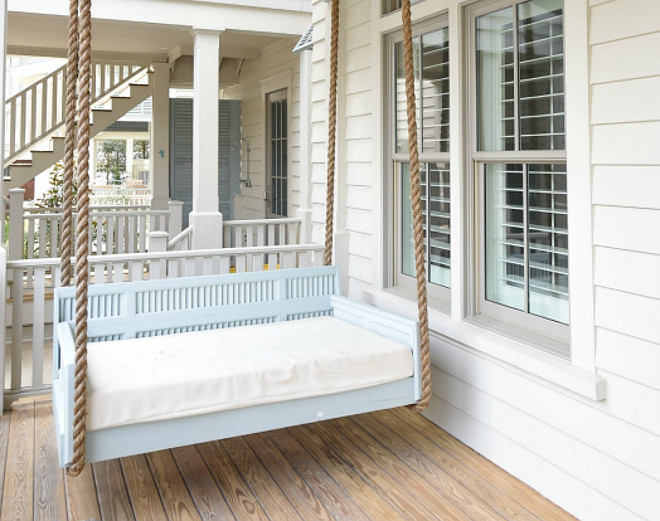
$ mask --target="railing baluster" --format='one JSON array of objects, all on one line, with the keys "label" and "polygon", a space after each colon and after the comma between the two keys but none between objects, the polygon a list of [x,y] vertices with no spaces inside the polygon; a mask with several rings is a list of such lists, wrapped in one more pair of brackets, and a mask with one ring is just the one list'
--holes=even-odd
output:
[{"label": "railing baluster", "polygon": [[15,99],[9,102],[10,108],[10,114],[9,118],[10,120],[8,129],[9,139],[9,155],[13,154],[16,150],[16,122],[17,124],[16,110],[17,110],[16,106],[17,104]]},{"label": "railing baluster", "polygon": [[34,270],[33,297],[33,317],[44,317],[42,320],[33,320],[32,347],[32,387],[38,387],[43,385],[43,363],[45,313],[45,267],[39,267]]},{"label": "railing baluster", "polygon": [[23,340],[23,275],[24,271],[22,267],[11,270],[13,273],[11,288],[12,308],[12,334],[11,338],[12,342],[11,359],[11,376],[10,389],[15,390],[22,388],[22,362]]},{"label": "railing baluster", "polygon": [[47,120],[48,112],[47,108],[48,100],[48,84],[53,80],[47,78],[46,81],[42,82],[41,97],[41,123],[40,134],[44,134],[48,126],[48,118]]},{"label": "railing baluster", "polygon": [[30,89],[31,99],[31,111],[29,120],[30,124],[29,131],[29,142],[31,143],[35,141],[37,136],[37,98],[38,100],[37,91],[37,86],[40,84],[36,84]]},{"label": "railing baluster", "polygon": [[26,143],[26,123],[27,101],[26,99],[27,95],[27,91],[22,93],[20,97],[21,101],[21,108],[19,124],[19,146],[22,148]]}]

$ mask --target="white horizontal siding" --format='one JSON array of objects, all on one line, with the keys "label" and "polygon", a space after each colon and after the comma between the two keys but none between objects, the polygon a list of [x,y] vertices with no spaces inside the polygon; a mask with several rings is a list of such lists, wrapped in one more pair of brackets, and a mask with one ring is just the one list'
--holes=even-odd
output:
[{"label": "white horizontal siding", "polygon": [[[626,165],[653,165],[660,164],[660,149],[657,145],[660,141],[660,121],[627,123],[614,125],[598,125],[593,127],[593,139],[592,160],[593,164]],[[660,45],[660,38],[657,43]]]},{"label": "white horizontal siding", "polygon": [[595,206],[594,211],[594,236],[593,241],[595,245],[651,253],[660,254],[660,234],[653,231],[660,229],[660,209],[647,209],[606,206]]},{"label": "white horizontal siding", "polygon": [[[605,329],[601,327],[597,332],[597,343],[598,347],[596,360],[598,367],[610,373],[615,374],[650,387],[660,391],[660,351],[657,344]],[[660,473],[660,464],[655,467]]]},{"label": "white horizontal siding", "polygon": [[619,0],[605,3],[591,10],[592,29],[589,36],[591,44],[596,44],[614,40],[628,38],[658,31],[658,19],[660,19],[660,2],[645,0]]},{"label": "white horizontal siding", "polygon": [[643,166],[623,165],[619,166],[599,165],[593,167],[593,204],[601,205],[646,208],[653,209],[658,207],[658,193],[660,193],[660,166]]},{"label": "white horizontal siding", "polygon": [[647,121],[660,119],[660,97],[656,95],[660,90],[660,75],[651,77],[594,85],[592,92],[592,124],[604,124]]},{"label": "white horizontal siding", "polygon": [[[592,46],[591,78],[592,84],[614,81],[626,80],[651,76],[656,76],[660,70],[660,32],[651,33]],[[628,0],[620,2],[625,4]]]}]

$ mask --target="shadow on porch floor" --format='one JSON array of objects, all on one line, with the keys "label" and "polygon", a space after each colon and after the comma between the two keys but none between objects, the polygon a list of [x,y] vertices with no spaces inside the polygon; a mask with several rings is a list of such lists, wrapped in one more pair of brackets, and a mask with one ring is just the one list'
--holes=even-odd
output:
[{"label": "shadow on porch floor", "polygon": [[0,420],[0,481],[2,494],[0,517],[3,521],[56,520],[140,521],[257,520],[338,520],[384,521],[395,520],[496,521],[576,521],[571,516],[428,421],[404,408],[281,430],[88,465],[81,476],[71,480],[58,468],[50,398],[20,399]]}]

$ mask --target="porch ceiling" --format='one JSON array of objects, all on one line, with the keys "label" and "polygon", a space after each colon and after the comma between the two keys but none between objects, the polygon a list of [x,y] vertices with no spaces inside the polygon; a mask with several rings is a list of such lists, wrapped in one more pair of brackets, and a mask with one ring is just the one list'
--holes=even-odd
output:
[{"label": "porch ceiling", "polygon": [[[164,8],[170,13],[151,16],[128,14],[122,20],[103,9],[103,2],[99,0],[100,7],[93,11],[93,54],[99,58],[137,59],[141,61],[168,62],[168,55],[192,54],[193,37],[189,31],[194,27],[222,30],[221,43],[221,57],[253,59],[258,57],[261,50],[279,39],[303,33],[309,23],[309,13],[301,10],[289,11],[258,8],[246,6],[228,6],[206,3],[204,11],[194,12],[194,3],[187,9],[180,12],[186,16],[178,16],[170,9]],[[15,10],[9,7],[7,29],[7,52],[12,54],[65,57],[66,53],[68,20],[66,14],[47,9],[30,11],[27,7],[28,0]],[[268,16],[280,17],[283,23],[264,26],[263,19]],[[238,22],[236,9],[243,10],[243,23]],[[68,2],[53,2],[49,5],[60,4],[65,7]],[[170,5],[176,4],[180,7],[184,2],[173,1]],[[126,10],[127,6],[122,7],[118,5],[116,11]],[[142,2],[138,0],[132,7],[138,7]],[[214,15],[209,21],[208,16],[212,11]]]}]

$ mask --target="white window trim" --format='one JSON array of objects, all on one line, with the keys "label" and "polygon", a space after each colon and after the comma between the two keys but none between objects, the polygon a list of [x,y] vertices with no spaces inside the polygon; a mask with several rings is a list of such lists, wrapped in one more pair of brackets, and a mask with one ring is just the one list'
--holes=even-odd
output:
[{"label": "white window trim", "polygon": [[[391,125],[394,119],[396,91],[391,85],[395,74],[394,55],[393,50],[396,43],[402,42],[401,24],[384,36],[385,80],[389,85],[384,88],[385,102],[384,106],[385,122],[383,128],[387,134],[383,138],[385,163],[382,168],[388,208],[384,216],[386,220],[385,229],[387,245],[386,286],[393,288],[400,287],[404,289],[416,287],[416,278],[402,273],[401,258],[402,247],[401,242],[402,233],[401,226],[402,220],[400,199],[402,194],[401,177],[397,171],[398,165],[409,162],[409,154],[394,151],[396,140],[396,125]],[[431,17],[426,16],[414,24],[412,33],[413,39],[427,33],[446,28],[449,22],[446,11],[436,10]],[[436,284],[428,283],[429,297],[436,300],[442,309],[448,310],[451,292],[449,288]],[[420,152],[420,165],[431,162],[446,163],[450,161],[451,153],[443,152]],[[427,265],[427,280],[429,275]]]},{"label": "white window trim", "polygon": [[[473,291],[468,261],[473,254],[466,235],[473,225],[466,207],[473,195],[467,181],[473,174],[466,170],[466,110],[464,57],[466,42],[463,37],[464,7],[472,2],[458,2],[454,0],[439,0],[434,2],[422,2],[412,6],[413,22],[445,10],[448,14],[450,54],[450,163],[452,239],[451,300],[450,313],[444,313],[431,302],[429,314],[433,341],[453,343],[476,355],[505,365],[529,378],[561,391],[568,391],[593,400],[603,400],[606,396],[606,381],[596,372],[594,315],[591,187],[592,171],[590,161],[589,82],[588,11],[587,0],[569,0],[564,3],[565,35],[565,72],[567,79],[565,90],[567,147],[569,226],[569,249],[572,255],[569,265],[571,361],[565,361],[531,348],[528,343],[507,338],[466,321],[468,302]],[[365,291],[364,299],[377,306],[410,316],[416,316],[415,294],[400,288],[393,290],[385,289],[387,249],[384,176],[375,176],[374,207],[384,211],[374,230],[383,256],[374,275],[373,290]],[[384,35],[400,27],[400,16],[380,17],[380,2],[372,2],[372,42],[380,42],[372,47],[374,70],[373,92],[380,100],[380,106],[385,106],[386,90],[383,83],[387,43]],[[382,138],[373,148],[372,163],[375,171],[383,172],[385,147]],[[374,135],[378,135],[386,120],[381,110],[373,115]],[[432,360],[435,365],[442,366],[442,353],[432,349]]]}]

